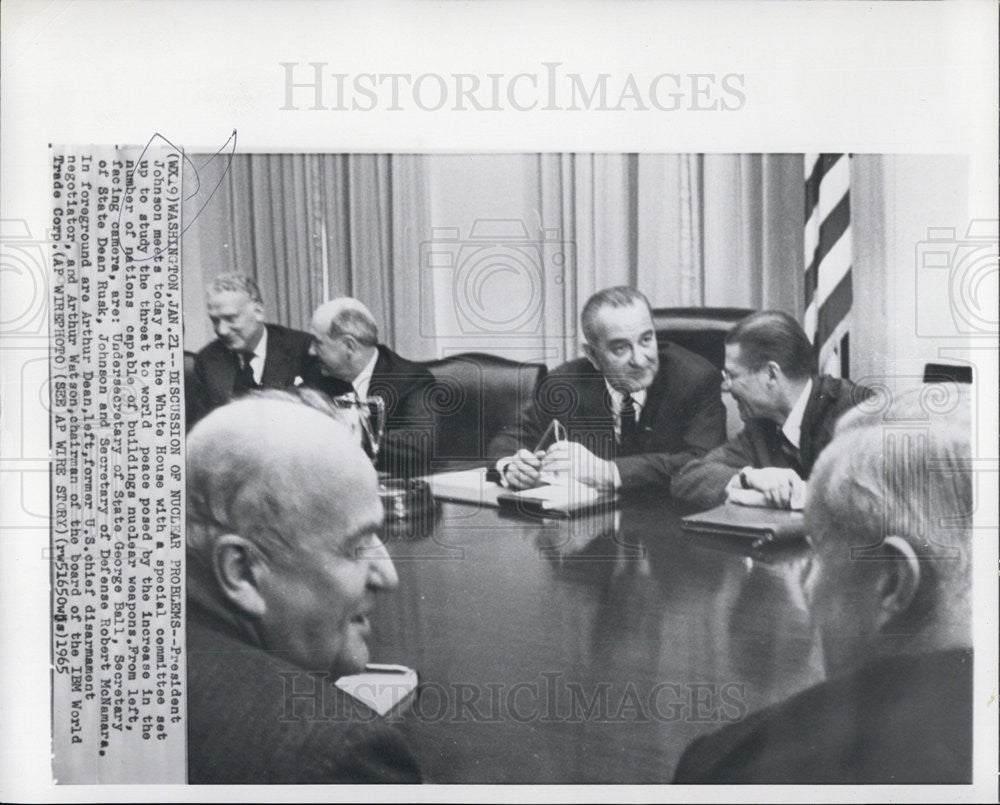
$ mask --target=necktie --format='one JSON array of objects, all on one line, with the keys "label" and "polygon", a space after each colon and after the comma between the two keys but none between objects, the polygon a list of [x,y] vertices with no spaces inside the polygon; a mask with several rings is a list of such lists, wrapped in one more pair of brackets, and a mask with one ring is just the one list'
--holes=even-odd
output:
[{"label": "necktie", "polygon": [[800,476],[803,476],[803,469],[801,461],[800,450],[794,446],[782,430],[780,430],[778,435],[779,441],[780,451],[787,461],[789,468],[794,469]]},{"label": "necktie", "polygon": [[637,430],[636,415],[636,411],[633,399],[629,393],[625,393],[622,402],[620,413],[620,443],[623,447],[630,446],[634,439]]},{"label": "necktie", "polygon": [[234,352],[234,357],[237,363],[236,372],[234,379],[233,392],[234,396],[259,388],[255,380],[250,362],[253,353],[238,352]]}]

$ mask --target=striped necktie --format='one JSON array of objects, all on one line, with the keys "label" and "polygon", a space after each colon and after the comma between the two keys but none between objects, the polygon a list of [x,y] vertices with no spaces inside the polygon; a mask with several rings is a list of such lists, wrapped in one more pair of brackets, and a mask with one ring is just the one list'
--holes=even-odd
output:
[{"label": "striped necktie", "polygon": [[636,416],[636,410],[633,399],[630,394],[626,392],[623,397],[619,416],[620,422],[620,444],[623,448],[627,446],[631,446],[634,440],[637,429]]}]

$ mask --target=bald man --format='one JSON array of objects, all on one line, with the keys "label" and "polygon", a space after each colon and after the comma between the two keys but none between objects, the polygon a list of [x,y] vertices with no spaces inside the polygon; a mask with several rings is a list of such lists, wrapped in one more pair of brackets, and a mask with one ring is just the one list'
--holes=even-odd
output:
[{"label": "bald man", "polygon": [[340,297],[322,304],[313,314],[310,326],[312,337],[310,353],[317,361],[321,378],[311,377],[307,382],[332,396],[356,394],[360,398],[380,396],[386,404],[386,423],[383,447],[379,455],[378,468],[396,476],[426,475],[433,439],[433,421],[427,407],[427,394],[435,378],[421,365],[403,358],[378,341],[378,328],[374,316],[364,304],[352,297]]},{"label": "bald man", "polygon": [[291,400],[247,397],[210,413],[189,434],[187,443],[188,703],[188,770],[190,783],[419,783],[421,775],[405,742],[393,727],[333,685],[338,677],[362,671],[368,660],[369,619],[378,595],[397,586],[396,570],[377,534],[383,516],[375,473],[348,428],[319,410]]},{"label": "bald man", "polygon": [[972,753],[972,486],[969,399],[958,391],[955,408],[926,406],[926,394],[901,395],[887,408],[849,410],[838,423],[834,439],[819,456],[810,478],[804,521],[814,550],[801,565],[800,581],[822,649],[827,681],[693,743],[680,760],[675,782],[739,784],[782,783],[952,783],[971,783]]}]

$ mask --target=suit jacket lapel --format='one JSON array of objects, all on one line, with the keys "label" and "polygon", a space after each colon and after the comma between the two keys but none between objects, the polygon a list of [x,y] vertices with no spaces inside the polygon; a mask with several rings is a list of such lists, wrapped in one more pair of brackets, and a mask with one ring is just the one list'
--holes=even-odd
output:
[{"label": "suit jacket lapel", "polygon": [[647,432],[651,424],[655,420],[662,405],[669,404],[668,389],[670,378],[670,373],[665,365],[666,354],[661,354],[659,370],[647,392],[647,398],[640,415],[639,424],[639,435]]},{"label": "suit jacket lapel", "polygon": [[660,353],[659,368],[653,382],[648,389],[646,401],[640,413],[633,452],[641,452],[645,447],[647,438],[653,428],[653,424],[659,420],[661,407],[672,405],[671,373],[668,366],[670,359],[665,351]]},{"label": "suit jacket lapel", "polygon": [[816,455],[816,444],[825,444],[829,439],[829,434],[824,432],[832,428],[832,422],[824,421],[824,413],[830,401],[826,399],[829,390],[825,387],[823,376],[818,376],[814,378],[812,390],[804,412],[801,427],[799,452],[803,469],[806,474],[810,474]]},{"label": "suit jacket lapel", "polygon": [[210,388],[210,393],[214,402],[213,407],[224,404],[229,401],[233,390],[236,373],[236,363],[233,353],[219,342],[220,349],[213,357],[213,367],[206,378]]},{"label": "suit jacket lapel", "polygon": [[280,370],[293,365],[293,357],[289,354],[288,345],[281,336],[280,332],[269,326],[267,328],[268,340],[267,351],[260,384],[263,387],[279,387],[290,384],[293,378],[287,378],[280,375]]}]

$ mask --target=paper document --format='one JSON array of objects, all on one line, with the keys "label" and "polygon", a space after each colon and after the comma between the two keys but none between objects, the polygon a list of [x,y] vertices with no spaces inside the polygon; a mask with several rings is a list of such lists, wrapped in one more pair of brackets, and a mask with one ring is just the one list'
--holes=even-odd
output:
[{"label": "paper document", "polygon": [[[758,490],[730,487],[726,490],[728,502],[743,506],[767,508],[773,508],[767,501],[763,493]],[[804,507],[807,486],[803,483],[794,485],[789,508],[794,511],[801,511]]]},{"label": "paper document", "polygon": [[487,470],[483,467],[474,469],[440,473],[425,477],[431,488],[432,495],[436,498],[473,503],[480,505],[497,506],[497,494],[503,489],[496,484],[486,479]]},{"label": "paper document", "polygon": [[544,509],[569,510],[593,503],[599,498],[599,492],[595,489],[573,481],[560,480],[560,482],[518,491],[509,491],[504,493],[504,497],[526,500],[535,503]]},{"label": "paper document", "polygon": [[334,685],[365,704],[380,715],[385,715],[405,701],[417,687],[418,677],[416,670],[403,665],[381,664],[369,663],[364,672],[339,678]]}]

